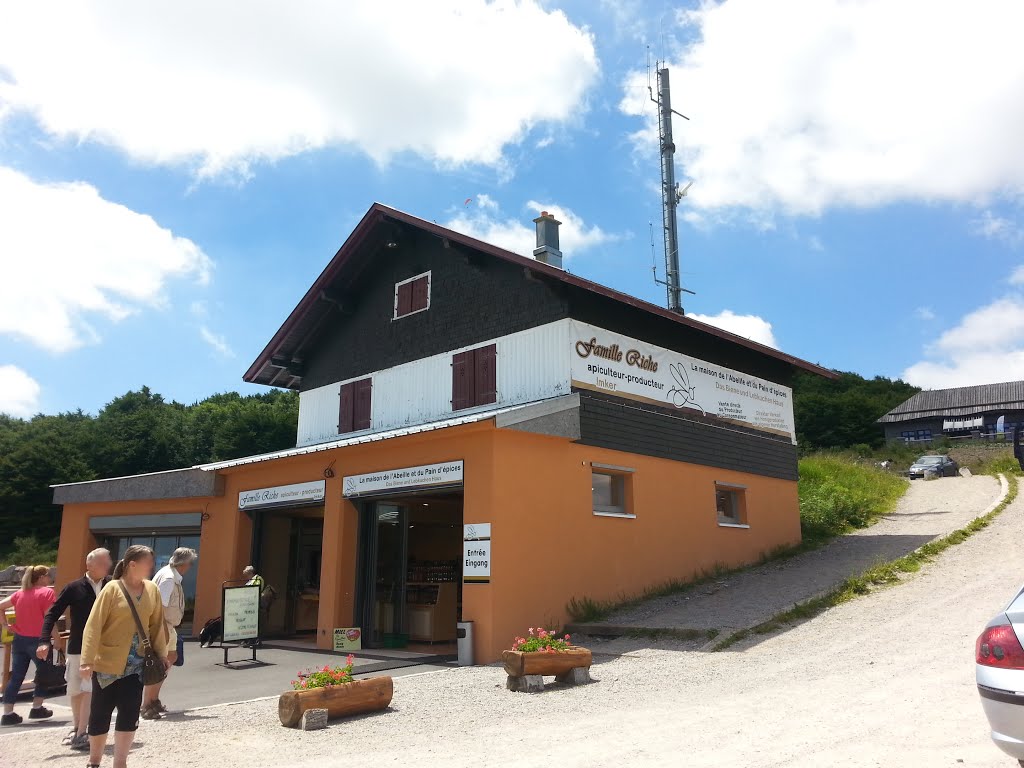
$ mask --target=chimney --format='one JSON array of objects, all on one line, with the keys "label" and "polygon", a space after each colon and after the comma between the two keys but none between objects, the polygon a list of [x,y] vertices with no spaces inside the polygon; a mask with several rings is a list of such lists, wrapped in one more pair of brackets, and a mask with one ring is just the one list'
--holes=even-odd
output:
[{"label": "chimney", "polygon": [[537,247],[533,252],[535,259],[541,262],[562,269],[562,254],[559,248],[559,227],[561,223],[545,210],[537,218],[533,220],[536,225],[536,237]]}]

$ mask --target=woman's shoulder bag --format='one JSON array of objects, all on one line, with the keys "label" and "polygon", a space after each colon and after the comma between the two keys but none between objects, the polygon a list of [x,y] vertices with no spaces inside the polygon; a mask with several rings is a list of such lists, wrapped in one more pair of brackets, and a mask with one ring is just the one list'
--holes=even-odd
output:
[{"label": "woman's shoulder bag", "polygon": [[128,603],[134,619],[144,651],[142,670],[142,681],[145,686],[155,685],[166,679],[167,674],[163,662],[152,648],[148,635],[144,628],[133,599],[122,579],[118,581],[119,585]]}]

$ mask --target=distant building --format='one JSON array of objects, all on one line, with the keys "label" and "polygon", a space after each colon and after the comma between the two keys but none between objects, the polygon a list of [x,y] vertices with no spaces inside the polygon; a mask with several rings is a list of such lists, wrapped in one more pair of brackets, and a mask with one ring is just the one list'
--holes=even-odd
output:
[{"label": "distant building", "polygon": [[926,442],[942,438],[991,438],[1003,433],[1011,433],[1016,425],[1024,426],[1024,380],[1004,383],[936,390],[922,391],[887,413],[878,421],[883,425],[887,442]]}]

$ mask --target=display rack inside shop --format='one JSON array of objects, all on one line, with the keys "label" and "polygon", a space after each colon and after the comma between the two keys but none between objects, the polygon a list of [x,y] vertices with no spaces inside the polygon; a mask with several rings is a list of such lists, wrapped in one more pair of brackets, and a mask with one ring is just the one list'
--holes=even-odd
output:
[{"label": "display rack inside shop", "polygon": [[459,573],[458,569],[459,565],[459,560],[446,560],[442,561],[410,561],[407,570],[407,581],[420,583],[429,582],[433,583],[442,582],[454,582],[458,580]]}]

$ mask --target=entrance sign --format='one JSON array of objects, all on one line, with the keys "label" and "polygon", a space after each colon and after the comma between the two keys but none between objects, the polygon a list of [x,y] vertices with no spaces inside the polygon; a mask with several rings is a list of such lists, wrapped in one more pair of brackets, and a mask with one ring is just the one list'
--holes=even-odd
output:
[{"label": "entrance sign", "polygon": [[223,587],[222,600],[223,642],[236,642],[259,639],[259,617],[260,589],[259,585],[242,585],[244,586]]},{"label": "entrance sign", "polygon": [[491,555],[491,523],[486,523],[464,524],[464,546],[463,579],[465,583],[490,583]]},{"label": "entrance sign", "polygon": [[343,484],[343,496],[347,498],[382,492],[416,490],[462,483],[464,472],[462,460],[435,464],[388,470],[380,472],[344,477]]},{"label": "entrance sign", "polygon": [[298,504],[322,502],[325,497],[326,480],[320,480],[274,487],[247,490],[239,493],[239,509],[243,510],[281,506],[293,506]]},{"label": "entrance sign", "polygon": [[355,627],[349,628],[335,628],[333,632],[333,651],[342,651],[361,650],[361,628]]},{"label": "entrance sign", "polygon": [[715,417],[761,431],[787,436],[796,444],[792,392],[791,388],[574,320],[570,324],[572,386]]}]

